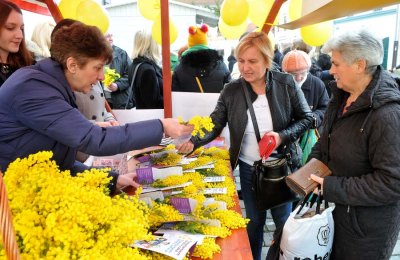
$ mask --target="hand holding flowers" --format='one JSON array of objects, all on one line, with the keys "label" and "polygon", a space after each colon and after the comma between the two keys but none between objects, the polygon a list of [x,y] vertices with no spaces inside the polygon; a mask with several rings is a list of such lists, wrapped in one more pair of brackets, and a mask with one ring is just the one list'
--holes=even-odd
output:
[{"label": "hand holding flowers", "polygon": [[[214,126],[212,119],[208,116],[200,117],[202,116],[195,116],[186,122],[180,117],[178,117],[178,120],[182,123],[180,124],[191,125],[193,126],[193,130],[191,134],[193,136],[197,136],[201,138],[205,137],[205,131],[209,132],[213,130]],[[188,141],[178,144],[177,147],[179,153],[185,154],[189,153],[193,151],[194,147],[193,143],[189,140]]]},{"label": "hand holding flowers", "polygon": [[117,86],[114,82],[120,78],[120,74],[118,73],[116,73],[115,69],[111,69],[108,67],[106,67],[105,70],[105,77],[103,81],[104,86],[105,86],[111,90],[111,91],[115,91],[117,90]]}]

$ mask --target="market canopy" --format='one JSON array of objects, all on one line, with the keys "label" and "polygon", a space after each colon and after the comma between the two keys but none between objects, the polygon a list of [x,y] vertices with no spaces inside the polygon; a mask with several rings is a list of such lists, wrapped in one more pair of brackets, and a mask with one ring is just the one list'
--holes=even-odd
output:
[{"label": "market canopy", "polygon": [[277,26],[287,29],[295,29],[314,24],[356,14],[359,13],[392,5],[399,4],[399,0],[364,0],[360,1],[348,0],[303,0],[302,3],[303,4],[302,13],[301,17],[289,23],[283,24]]}]

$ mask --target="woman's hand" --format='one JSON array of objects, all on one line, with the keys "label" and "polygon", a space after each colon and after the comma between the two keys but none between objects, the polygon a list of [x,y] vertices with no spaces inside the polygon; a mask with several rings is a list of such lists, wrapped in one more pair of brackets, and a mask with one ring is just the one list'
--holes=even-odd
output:
[{"label": "woman's hand", "polygon": [[[320,177],[313,174],[311,174],[310,176],[310,180],[311,179],[320,184],[321,188],[320,187],[321,193],[322,196],[323,194],[323,187],[324,179]],[[314,193],[318,195],[318,189],[317,187],[314,191]]]},{"label": "woman's hand", "polygon": [[182,144],[176,146],[176,150],[177,149],[179,153],[183,154],[187,154],[193,151],[194,147],[194,145],[191,141],[187,141],[189,142],[186,142]]},{"label": "woman's hand", "polygon": [[276,145],[274,149],[275,150],[281,145],[282,141],[278,133],[273,131],[271,131],[264,134],[267,136],[271,136],[275,139],[276,143]]},{"label": "woman's hand", "polygon": [[108,121],[111,125],[112,126],[119,126],[120,125],[118,121],[114,120],[110,120],[112,121]]},{"label": "woman's hand", "polygon": [[100,127],[109,127],[113,125],[109,122],[95,122],[96,125]]},{"label": "woman's hand", "polygon": [[140,185],[136,182],[134,180],[136,177],[136,172],[130,172],[132,173],[123,174],[119,175],[117,181],[116,190],[118,191],[122,189],[123,188],[131,186],[137,189]]},{"label": "woman's hand", "polygon": [[175,139],[182,136],[190,136],[193,130],[193,126],[191,125],[186,125],[180,124],[178,120],[176,119],[168,118],[166,119],[160,119],[163,125],[165,135],[166,135]]},{"label": "woman's hand", "polygon": [[111,90],[113,92],[117,91],[118,89],[118,85],[116,83],[112,83],[108,86],[106,87]]}]

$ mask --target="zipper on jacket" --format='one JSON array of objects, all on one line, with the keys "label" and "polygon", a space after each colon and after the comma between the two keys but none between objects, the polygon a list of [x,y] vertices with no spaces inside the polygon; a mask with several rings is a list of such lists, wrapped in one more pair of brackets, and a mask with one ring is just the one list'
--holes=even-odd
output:
[{"label": "zipper on jacket", "polygon": [[348,205],[347,209],[347,213],[350,213],[350,205]]},{"label": "zipper on jacket", "polygon": [[327,147],[328,145],[327,150],[327,160],[329,163],[330,159],[330,147],[331,137],[331,133],[328,133],[328,142]]},{"label": "zipper on jacket", "polygon": [[[238,162],[241,149],[242,141],[243,143],[243,138],[245,134],[245,132],[243,132],[243,133],[240,144],[239,149],[236,160],[235,164],[234,165],[236,169],[237,165]],[[234,171],[234,169],[231,170]]]}]

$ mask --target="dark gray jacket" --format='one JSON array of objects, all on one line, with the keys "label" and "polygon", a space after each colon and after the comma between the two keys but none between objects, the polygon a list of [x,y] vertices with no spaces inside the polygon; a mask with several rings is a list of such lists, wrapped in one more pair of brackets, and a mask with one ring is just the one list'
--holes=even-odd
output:
[{"label": "dark gray jacket", "polygon": [[[113,59],[110,65],[110,69],[115,69],[116,72],[120,74],[120,78],[114,82],[118,85],[118,90],[114,92],[111,92],[111,98],[107,97],[108,102],[109,102],[113,109],[124,109],[127,103],[129,94],[129,87],[130,87],[128,79],[128,73],[129,67],[131,63],[131,60],[126,52],[122,49],[114,45],[113,46]],[[131,100],[128,104],[127,108],[131,108],[135,106],[135,105]]]},{"label": "dark gray jacket", "polygon": [[[267,72],[267,81],[266,94],[271,111],[272,120],[274,129],[280,136],[282,140],[282,144],[278,150],[283,154],[283,146],[293,143],[312,125],[312,114],[301,90],[295,87],[291,76],[271,70]],[[236,167],[240,150],[248,119],[247,114],[247,106],[240,78],[225,85],[221,93],[215,109],[212,113],[211,117],[215,126],[212,132],[207,135],[202,139],[196,138],[191,138],[196,148],[209,142],[219,135],[228,122],[230,134],[230,158],[232,169]],[[246,84],[250,93],[250,97],[253,103],[257,99],[257,95],[252,89],[250,85]],[[301,154],[292,153],[293,163],[298,167]]]},{"label": "dark gray jacket", "polygon": [[323,125],[324,132],[312,151],[310,158],[317,158],[323,161],[332,171],[333,175],[324,179],[323,195],[326,200],[337,204],[334,211],[335,233],[332,255],[331,259],[389,259],[398,237],[400,218],[400,137],[399,133],[400,125],[400,94],[399,87],[387,72],[379,67],[367,89],[361,94],[345,114],[340,116],[345,98],[345,92],[334,85],[332,89],[333,97],[328,107]]}]

